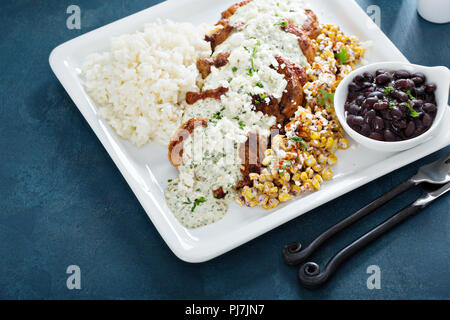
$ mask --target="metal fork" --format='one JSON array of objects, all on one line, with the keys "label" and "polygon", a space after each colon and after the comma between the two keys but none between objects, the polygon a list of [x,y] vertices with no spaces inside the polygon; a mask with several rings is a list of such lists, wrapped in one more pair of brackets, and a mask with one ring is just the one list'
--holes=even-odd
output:
[{"label": "metal fork", "polygon": [[287,244],[283,250],[283,257],[286,263],[290,265],[294,265],[299,264],[305,261],[322,245],[329,239],[338,233],[369,214],[389,201],[413,187],[423,183],[438,184],[445,184],[450,182],[450,152],[446,156],[430,164],[423,166],[419,169],[417,174],[389,191],[348,217],[342,220],[338,223],[330,228],[320,235],[307,247],[302,250],[302,245],[298,242]]}]

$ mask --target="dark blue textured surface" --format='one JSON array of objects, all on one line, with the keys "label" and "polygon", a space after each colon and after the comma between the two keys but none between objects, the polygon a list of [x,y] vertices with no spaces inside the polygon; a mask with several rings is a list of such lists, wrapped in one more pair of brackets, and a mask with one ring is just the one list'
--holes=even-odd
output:
[{"label": "dark blue textured surface", "polygon": [[[301,229],[303,243],[307,243],[318,233],[410,176],[422,165],[443,156],[449,147],[367,185],[290,222],[235,250],[207,263],[194,265],[181,262],[168,249],[110,158],[49,68],[48,57],[51,50],[64,41],[155,4],[156,0],[52,0],[1,1],[0,8],[0,174],[0,298],[114,298],[163,299],[167,298],[306,299],[316,298],[335,299],[374,299],[450,298],[450,281],[449,196],[441,199],[358,255],[343,267],[328,286],[318,291],[310,292],[297,285],[295,268],[284,265],[280,252],[285,243],[297,239]],[[434,25],[419,18],[415,10],[415,1],[357,0],[364,9],[372,3],[382,7],[382,28],[411,62],[428,65],[449,65],[450,25]],[[323,263],[335,251],[418,196],[420,191],[415,189],[381,209],[377,214],[354,226],[349,233],[338,237],[317,255],[316,261]],[[69,291],[66,287],[66,267],[72,264],[79,265],[82,273],[82,289]],[[66,29],[66,8],[71,4],[80,5],[82,12],[82,30]],[[366,268],[372,264],[380,266],[382,274],[382,290],[368,290],[366,286]]]}]

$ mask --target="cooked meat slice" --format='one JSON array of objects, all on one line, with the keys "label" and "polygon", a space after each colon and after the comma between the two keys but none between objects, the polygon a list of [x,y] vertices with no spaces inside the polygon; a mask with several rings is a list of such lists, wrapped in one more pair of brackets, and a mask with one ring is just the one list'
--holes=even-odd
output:
[{"label": "cooked meat slice", "polygon": [[314,61],[316,53],[313,45],[310,38],[309,38],[305,32],[295,25],[289,22],[288,21],[285,25],[281,25],[281,28],[285,31],[293,34],[297,36],[298,38],[299,45],[304,55],[309,63],[312,64]]},{"label": "cooked meat slice", "polygon": [[242,22],[238,23],[231,23],[227,20],[221,20],[221,22],[219,22],[221,26],[217,28],[218,29],[211,34],[205,36],[205,41],[210,42],[212,51],[214,52],[216,47],[222,43],[236,30],[245,24],[245,23]]},{"label": "cooked meat slice", "polygon": [[183,146],[184,142],[194,130],[196,128],[200,126],[205,127],[210,120],[207,118],[194,118],[189,120],[180,127],[171,138],[168,148],[168,155],[170,163],[175,167],[181,165],[183,157]]},{"label": "cooked meat slice", "polygon": [[247,141],[239,146],[239,155],[241,159],[242,163],[241,168],[242,179],[236,184],[235,188],[238,189],[243,187],[252,183],[249,176],[249,173],[261,173],[261,162],[264,157],[264,152],[267,148],[267,139],[262,137],[258,134],[254,132],[249,132]]},{"label": "cooked meat slice", "polygon": [[229,89],[224,87],[220,87],[216,89],[206,90],[202,92],[187,92],[186,95],[186,102],[189,104],[193,104],[200,100],[202,100],[208,98],[220,99],[221,96],[226,93]]},{"label": "cooked meat slice", "polygon": [[217,68],[224,66],[228,63],[228,59],[230,55],[230,54],[229,50],[228,52],[223,52],[219,53],[216,57],[212,58],[199,58],[196,64],[197,68],[202,76],[203,80],[204,79],[211,73],[211,67],[213,66]]},{"label": "cooked meat slice", "polygon": [[237,10],[238,9],[243,6],[251,2],[253,0],[245,0],[243,1],[235,4],[228,8],[226,11],[222,12],[222,19],[227,19],[233,15],[234,15]]},{"label": "cooked meat slice", "polygon": [[[241,166],[242,180],[237,183],[235,187],[237,189],[251,184],[249,173],[255,172],[259,174],[261,167],[261,162],[264,157],[264,152],[267,148],[267,139],[263,138],[258,134],[253,132],[249,132],[247,141],[241,144],[238,150],[242,165]],[[210,120],[207,118],[193,118],[184,123],[174,134],[169,144],[168,151],[169,162],[176,168],[182,164],[183,156],[183,150],[184,142],[195,129],[200,126],[205,127]],[[216,198],[221,199],[226,195],[221,187],[213,191]]]},{"label": "cooked meat slice", "polygon": [[317,17],[313,11],[306,8],[305,13],[307,17],[307,18],[301,29],[310,39],[315,39],[320,33],[319,23]]},{"label": "cooked meat slice", "polygon": [[[254,95],[253,97],[252,95],[252,103],[255,107],[256,112],[257,111],[261,111],[263,114],[276,117],[276,122],[282,124],[283,124],[285,119],[284,115],[280,112],[280,107],[278,103],[277,99],[271,96],[267,96],[266,98],[262,98],[262,97],[258,95]],[[269,102],[266,101],[267,97],[269,100]]]},{"label": "cooked meat slice", "polygon": [[306,72],[300,67],[295,64],[290,62],[279,56],[277,56],[276,59],[279,64],[277,71],[285,76],[285,80],[287,81],[287,85],[284,93],[279,104],[280,112],[285,117],[285,121],[291,118],[299,107],[303,104],[303,87],[307,80]]}]

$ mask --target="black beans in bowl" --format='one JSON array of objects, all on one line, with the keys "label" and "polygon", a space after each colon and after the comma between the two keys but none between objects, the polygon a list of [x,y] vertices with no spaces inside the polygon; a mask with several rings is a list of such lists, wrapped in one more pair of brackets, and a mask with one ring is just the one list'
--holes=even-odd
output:
[{"label": "black beans in bowl", "polygon": [[411,73],[406,70],[388,71],[380,69],[373,74],[368,72],[355,76],[353,80],[348,87],[348,94],[345,106],[345,115],[347,124],[355,131],[374,140],[385,141],[400,141],[414,138],[426,132],[432,125],[437,113],[437,106],[435,97],[436,85],[427,82],[426,76],[422,73]]}]

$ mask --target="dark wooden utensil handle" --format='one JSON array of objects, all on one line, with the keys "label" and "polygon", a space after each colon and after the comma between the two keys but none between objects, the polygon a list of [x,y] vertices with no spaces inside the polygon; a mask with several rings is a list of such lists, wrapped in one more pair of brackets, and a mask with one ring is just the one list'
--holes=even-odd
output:
[{"label": "dark wooden utensil handle", "polygon": [[424,205],[419,205],[414,202],[379,225],[340,251],[333,257],[329,261],[323,271],[321,271],[319,266],[313,262],[306,263],[300,267],[298,274],[300,283],[305,287],[309,289],[315,289],[326,283],[336,271],[341,264],[360,250],[364,248],[373,241],[377,239],[418,212],[426,206]]},{"label": "dark wooden utensil handle", "polygon": [[286,263],[290,265],[294,265],[299,264],[305,261],[324,243],[329,239],[338,233],[369,214],[394,198],[417,184],[413,179],[409,179],[384,194],[378,198],[356,212],[330,228],[320,235],[307,247],[302,250],[302,245],[298,242],[294,242],[287,245],[283,250],[283,257]]}]

